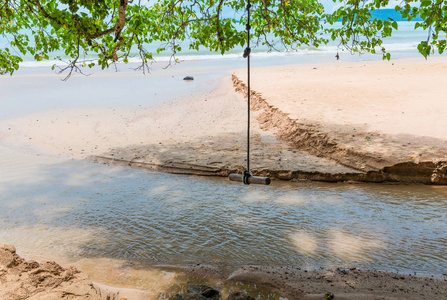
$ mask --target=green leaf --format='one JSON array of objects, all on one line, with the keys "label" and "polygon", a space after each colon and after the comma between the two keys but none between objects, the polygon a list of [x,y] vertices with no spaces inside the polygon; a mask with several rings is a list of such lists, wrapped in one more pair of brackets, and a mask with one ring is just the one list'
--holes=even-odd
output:
[{"label": "green leaf", "polygon": [[392,22],[392,27],[396,30],[398,30],[398,23],[395,21]]},{"label": "green leaf", "polygon": [[[222,54],[232,50],[243,48],[246,42],[245,24],[247,20],[244,1],[232,0],[221,2],[206,0],[189,1],[185,0],[154,0],[153,5],[140,5],[139,1],[128,2],[125,12],[126,19],[120,33],[113,32],[103,35],[95,36],[104,30],[115,27],[119,19],[119,1],[63,0],[48,0],[40,2],[51,17],[44,16],[34,1],[3,1],[0,17],[0,34],[12,37],[7,46],[11,51],[0,48],[0,72],[12,74],[21,56],[33,57],[38,60],[47,59],[52,51],[60,51],[65,54],[64,60],[73,60],[77,57],[93,57],[101,68],[108,68],[114,57],[120,57],[126,64],[129,56],[141,57],[143,62],[148,59],[152,59],[152,54],[143,49],[149,43],[158,46],[157,55],[167,52],[176,53],[183,51],[179,44],[187,39],[191,50],[207,49]],[[318,47],[328,43],[331,38],[351,52],[378,52],[384,38],[392,35],[398,28],[398,23],[393,20],[376,20],[371,17],[371,10],[381,9],[388,5],[389,1],[372,1],[334,0],[338,8],[334,11],[326,11],[320,1],[316,0],[296,1],[298,0],[278,1],[254,1],[251,12],[252,40],[273,49],[275,43],[293,49],[304,45]],[[434,35],[432,46],[421,43],[417,50],[425,57],[434,51],[443,53],[446,46],[444,40],[439,41],[439,34],[446,31],[447,16],[445,6],[435,6],[433,1],[423,0],[414,6],[412,1],[399,2],[394,9],[409,19],[421,16],[423,20],[415,23],[415,29],[432,27]],[[236,17],[227,17],[222,12],[235,11]],[[382,51],[384,59],[390,59],[390,54]],[[121,45],[115,49],[118,44],[118,35]],[[328,23],[335,26],[326,27]]]}]

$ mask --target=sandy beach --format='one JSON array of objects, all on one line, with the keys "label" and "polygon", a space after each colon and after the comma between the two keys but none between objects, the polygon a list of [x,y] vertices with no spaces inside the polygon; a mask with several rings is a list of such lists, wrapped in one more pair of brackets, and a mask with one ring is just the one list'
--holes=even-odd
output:
[{"label": "sandy beach", "polygon": [[[441,96],[445,91],[435,79],[444,73],[447,67],[443,58],[432,58],[427,61],[417,58],[401,60],[389,61],[336,63],[320,65],[297,65],[292,67],[259,68],[253,73],[252,86],[255,102],[254,108],[263,112],[257,117],[265,130],[276,129],[281,140],[285,141],[297,148],[321,157],[329,158],[341,164],[363,172],[371,172],[380,177],[384,175],[384,179],[401,181],[446,184],[445,163],[447,155],[447,137],[445,129],[447,122],[443,115],[446,109],[446,105]],[[245,79],[243,70],[235,73],[235,84],[243,88]]]},{"label": "sandy beach", "polygon": [[[443,98],[447,88],[439,82],[447,70],[447,59],[434,57],[426,61],[421,58],[397,60],[386,62],[349,62],[257,68],[252,71],[252,127],[251,170],[254,175],[271,176],[274,180],[346,182],[383,182],[418,183],[447,185],[447,122],[444,116],[447,104]],[[65,87],[54,74],[19,74],[15,77],[1,77],[3,101],[10,97],[44,99],[45,105],[28,110],[19,108],[0,119],[0,143],[9,149],[34,155],[82,160],[102,164],[130,166],[177,174],[226,177],[231,172],[240,172],[245,168],[246,142],[246,79],[245,70],[237,70],[220,77],[196,74],[194,82],[182,81],[183,74],[172,74],[167,88],[180,89],[184,96],[180,99],[165,98],[152,102],[157,92],[148,87],[140,89],[142,81],[152,78],[122,74],[98,75],[87,78],[73,78]],[[344,268],[312,270],[273,266],[167,266],[156,268],[158,278],[165,277],[167,284],[160,287],[155,296],[146,291],[118,290],[93,285],[86,273],[101,284],[101,277],[88,272],[66,271],[72,269],[39,262],[44,274],[52,273],[43,279],[42,289],[30,290],[29,299],[156,299],[172,282],[173,274],[187,275],[191,278],[206,278],[218,288],[229,282],[241,282],[265,287],[288,299],[326,299],[326,292],[334,293],[336,299],[441,299],[447,292],[446,278],[417,277],[412,274],[400,274]],[[40,267],[34,263],[24,263],[9,246],[5,246],[0,261],[0,285],[13,286],[5,299],[13,299],[21,284],[18,274],[27,274],[30,287],[40,280],[33,272]],[[118,95],[121,80],[128,80],[128,90]],[[53,290],[52,298],[47,297],[47,290]],[[94,88],[104,84],[99,94]],[[16,90],[23,86],[22,95]],[[130,92],[137,89],[136,96]],[[67,276],[71,272],[79,275]]]},{"label": "sandy beach", "polygon": [[[269,176],[275,179],[296,180],[304,179],[330,181],[368,181],[373,182],[394,181],[437,184],[447,184],[445,163],[447,155],[446,119],[442,117],[447,105],[440,96],[446,92],[436,79],[446,72],[447,65],[444,58],[433,58],[427,61],[421,59],[402,59],[389,62],[352,62],[261,68],[254,69],[252,73],[253,106],[252,147],[251,163],[253,174]],[[123,164],[176,173],[225,176],[232,172],[241,172],[245,166],[246,136],[245,71],[241,70],[221,79],[202,83],[212,87],[205,93],[187,97],[181,101],[169,101],[149,107],[145,106],[143,99],[133,108],[89,108],[53,109],[2,121],[0,134],[2,142],[22,148],[33,148],[38,151],[76,158],[88,158],[98,162]],[[178,77],[173,83],[181,89],[191,83],[181,81]],[[35,79],[24,76],[14,79],[25,82]],[[54,80],[54,75],[44,80]]]}]

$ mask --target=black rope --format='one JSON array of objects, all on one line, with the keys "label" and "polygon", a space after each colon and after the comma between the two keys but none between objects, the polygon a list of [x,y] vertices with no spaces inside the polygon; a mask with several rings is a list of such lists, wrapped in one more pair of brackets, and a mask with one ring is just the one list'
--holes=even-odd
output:
[{"label": "black rope", "polygon": [[248,92],[247,99],[248,107],[247,138],[247,169],[243,173],[243,180],[244,184],[249,184],[248,179],[251,175],[249,169],[250,171],[250,95],[251,91],[250,86],[250,55],[251,51],[250,44],[250,28],[251,30],[250,21],[250,9],[251,7],[250,0],[248,0],[248,3],[246,7],[248,19],[246,26],[247,34],[247,46],[244,51],[243,57],[247,59],[247,88]]},{"label": "black rope", "polygon": [[[261,177],[251,176],[250,171],[250,100],[251,96],[250,77],[250,55],[251,51],[250,44],[250,28],[251,30],[250,21],[250,9],[251,7],[250,0],[247,0],[247,4],[246,8],[248,17],[246,26],[247,34],[247,46],[244,50],[243,57],[247,59],[247,78],[248,76],[247,85],[247,120],[247,167],[242,173],[242,182],[247,185],[251,183],[268,185],[270,184],[270,177]],[[241,181],[241,175],[237,174],[230,174],[229,179],[233,181]]]}]

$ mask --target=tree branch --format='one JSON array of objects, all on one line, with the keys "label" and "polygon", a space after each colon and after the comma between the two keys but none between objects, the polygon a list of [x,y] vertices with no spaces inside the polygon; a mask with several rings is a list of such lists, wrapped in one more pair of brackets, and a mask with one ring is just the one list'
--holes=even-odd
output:
[{"label": "tree branch", "polygon": [[114,40],[115,42],[120,38],[121,32],[124,27],[126,20],[125,16],[128,0],[120,0],[119,15],[119,19],[116,25],[115,26],[115,38]]},{"label": "tree branch", "polygon": [[223,48],[224,41],[221,33],[220,22],[220,13],[222,8],[223,2],[225,0],[220,0],[217,9],[217,35],[220,43]]},{"label": "tree branch", "polygon": [[[35,1],[35,5],[37,6],[39,10],[45,18],[56,23],[61,26],[62,26],[66,25],[62,23],[58,20],[54,18],[44,9],[39,0],[33,0]],[[66,26],[68,26],[67,24]]]}]

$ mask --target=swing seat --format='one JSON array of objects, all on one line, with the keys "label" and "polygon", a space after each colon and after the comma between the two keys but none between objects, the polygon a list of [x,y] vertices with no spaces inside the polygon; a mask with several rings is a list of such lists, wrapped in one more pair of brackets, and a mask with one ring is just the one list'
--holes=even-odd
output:
[{"label": "swing seat", "polygon": [[[268,185],[271,183],[271,179],[269,177],[265,177],[251,176],[251,175],[247,177],[247,183],[245,184],[257,184]],[[237,174],[231,173],[229,176],[229,180],[234,181],[240,182],[244,182],[244,175],[242,174]]]}]

